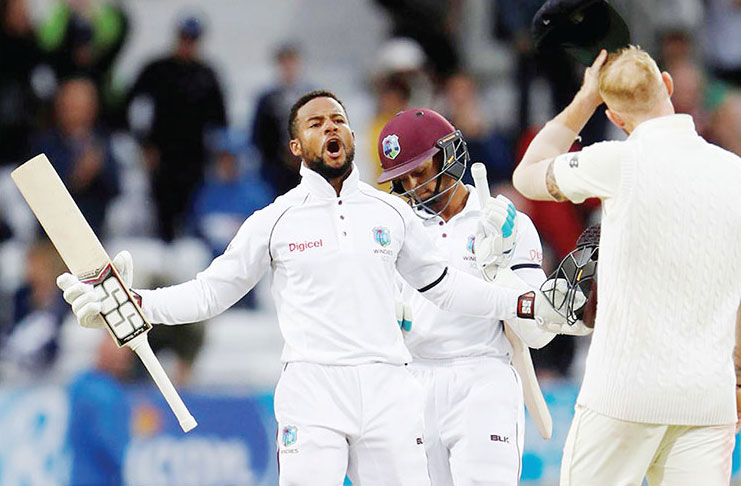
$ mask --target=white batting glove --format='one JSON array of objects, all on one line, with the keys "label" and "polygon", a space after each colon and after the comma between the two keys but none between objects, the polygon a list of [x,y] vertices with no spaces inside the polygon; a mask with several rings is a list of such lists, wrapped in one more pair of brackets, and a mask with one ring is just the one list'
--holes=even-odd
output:
[{"label": "white batting glove", "polygon": [[397,322],[401,330],[405,333],[411,331],[412,325],[412,311],[411,306],[404,302],[400,300],[395,300],[395,311]]},{"label": "white batting glove", "polygon": [[101,311],[103,296],[91,285],[81,282],[73,275],[69,273],[65,273],[57,277],[56,284],[63,292],[64,300],[71,305],[72,310],[80,324],[84,327],[97,328],[101,328],[105,326],[104,321],[97,318]]},{"label": "white batting glove", "polygon": [[518,299],[517,312],[517,319],[522,325],[537,326],[545,331],[554,332],[544,327],[547,325],[564,325],[568,326],[566,318],[553,307],[540,289],[534,289],[521,279],[509,268],[502,268],[498,273],[497,277],[493,280],[493,284],[501,287],[512,288],[522,291]]},{"label": "white batting glove", "polygon": [[[83,327],[98,328],[106,327],[104,321],[97,318],[100,314],[105,295],[97,290],[91,285],[82,282],[69,272],[59,275],[56,281],[57,285],[63,292],[64,299],[71,307],[78,321]],[[129,251],[122,251],[114,257],[113,263],[126,286],[130,287],[133,280],[133,261]]]},{"label": "white batting glove", "polygon": [[482,274],[487,281],[493,281],[499,269],[508,266],[513,253],[517,232],[517,213],[513,203],[501,194],[494,198],[489,198],[486,204],[482,209],[483,215],[478,227],[475,237],[475,252],[477,264]]},{"label": "white batting glove", "polygon": [[[536,318],[537,325],[543,330],[559,334],[578,336],[584,336],[590,334],[593,330],[585,325],[582,320],[577,320],[571,325],[561,312],[560,314],[556,309],[568,309],[566,300],[568,295],[568,282],[564,278],[550,279],[545,282],[542,288],[543,292],[550,292],[554,297],[554,302],[555,308],[550,305],[548,306],[562,317],[562,321],[554,320],[540,320]],[[587,300],[580,288],[576,288],[572,309],[579,309],[585,304]]]},{"label": "white batting glove", "polygon": [[113,259],[112,262],[119,274],[126,288],[131,289],[133,282],[133,259],[129,251],[123,250],[116,255]]}]

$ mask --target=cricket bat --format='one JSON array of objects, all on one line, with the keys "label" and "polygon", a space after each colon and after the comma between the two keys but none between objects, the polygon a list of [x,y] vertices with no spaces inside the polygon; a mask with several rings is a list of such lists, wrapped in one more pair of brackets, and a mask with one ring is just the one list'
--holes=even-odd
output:
[{"label": "cricket bat", "polygon": [[113,265],[108,255],[56,172],[45,155],[40,154],[20,166],[11,173],[11,177],[59,253],[71,273],[81,281],[92,285],[104,297],[102,309],[99,317],[119,347],[128,346],[138,355],[171,408],[184,432],[192,430],[197,424],[180,397],[150,347],[146,334],[152,327]]},{"label": "cricket bat", "polygon": [[[520,376],[522,381],[524,402],[532,419],[541,436],[546,440],[552,437],[552,418],[539,386],[530,354],[529,349],[507,323],[503,322],[505,335],[509,340],[513,350],[512,364]],[[490,196],[490,192],[485,165],[478,162],[472,165],[471,173],[482,210]]]}]

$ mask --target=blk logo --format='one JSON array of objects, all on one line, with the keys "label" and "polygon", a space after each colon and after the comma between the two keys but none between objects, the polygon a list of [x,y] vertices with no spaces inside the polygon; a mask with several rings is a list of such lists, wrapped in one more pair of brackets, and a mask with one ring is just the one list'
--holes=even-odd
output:
[{"label": "blk logo", "polygon": [[491,435],[490,436],[490,440],[496,442],[509,443],[509,437],[508,437],[493,434]]}]

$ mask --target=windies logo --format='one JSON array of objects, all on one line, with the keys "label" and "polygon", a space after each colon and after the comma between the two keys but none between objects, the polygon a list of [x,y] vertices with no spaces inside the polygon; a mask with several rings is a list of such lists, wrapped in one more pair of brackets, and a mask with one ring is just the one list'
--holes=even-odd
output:
[{"label": "windies logo", "polygon": [[385,227],[373,227],[374,240],[382,247],[386,247],[391,243],[391,239],[389,230]]},{"label": "windies logo", "polygon": [[281,441],[284,447],[288,447],[292,445],[296,442],[297,438],[297,428],[294,426],[287,426],[283,428],[282,433]]},{"label": "windies logo", "polygon": [[400,154],[401,148],[399,142],[399,137],[394,134],[389,135],[383,139],[382,144],[383,152],[386,157],[393,160]]},{"label": "windies logo", "polygon": [[468,252],[473,253],[471,254],[475,253],[475,236],[470,234],[467,240],[467,244],[466,248]]}]

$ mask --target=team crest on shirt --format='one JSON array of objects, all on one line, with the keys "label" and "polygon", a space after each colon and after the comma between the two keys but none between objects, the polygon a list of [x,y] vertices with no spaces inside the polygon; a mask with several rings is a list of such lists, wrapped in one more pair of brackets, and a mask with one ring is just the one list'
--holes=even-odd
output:
[{"label": "team crest on shirt", "polygon": [[399,142],[399,138],[396,134],[392,134],[385,137],[382,142],[382,147],[384,155],[388,158],[393,160],[400,154],[401,148]]},{"label": "team crest on shirt", "polygon": [[474,254],[475,252],[475,235],[469,235],[467,239],[467,243],[466,248],[468,252]]},{"label": "team crest on shirt", "polygon": [[387,227],[374,227],[372,231],[373,231],[374,241],[382,247],[386,247],[391,243],[391,239],[390,232]]},{"label": "team crest on shirt", "polygon": [[296,443],[297,439],[297,426],[287,426],[282,429],[281,440],[283,447],[288,447]]}]

